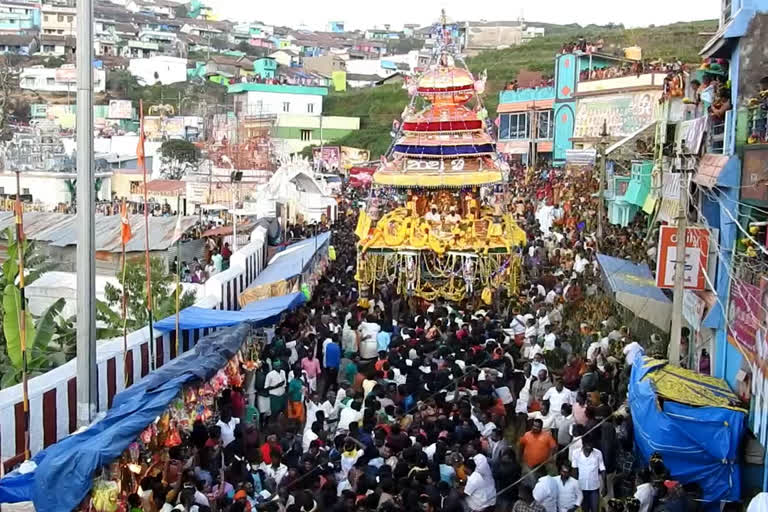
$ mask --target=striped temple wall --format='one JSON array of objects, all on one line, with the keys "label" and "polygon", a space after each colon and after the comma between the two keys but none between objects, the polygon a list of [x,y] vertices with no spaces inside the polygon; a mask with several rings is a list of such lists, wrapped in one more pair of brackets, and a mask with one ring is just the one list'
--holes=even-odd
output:
[{"label": "striped temple wall", "polygon": [[[150,341],[154,344],[155,363],[158,368],[177,356],[176,332],[155,332],[154,340],[149,340],[149,328],[145,327],[127,335],[127,357],[124,358],[123,337],[99,342],[97,349],[97,377],[98,387],[97,410],[104,413],[111,405],[114,396],[150,372]],[[77,428],[76,399],[76,360],[74,359],[61,366],[29,381],[30,419],[30,450],[32,455],[72,433]],[[195,306],[224,310],[239,309],[237,297],[256,277],[267,263],[266,230],[260,227],[253,232],[250,243],[232,255],[230,269],[211,277],[204,285],[204,296],[196,302]],[[21,384],[0,390],[0,459],[5,473],[23,461],[24,443],[24,422]],[[179,349],[182,353],[194,347],[200,339],[209,334],[210,329],[181,330]]]}]

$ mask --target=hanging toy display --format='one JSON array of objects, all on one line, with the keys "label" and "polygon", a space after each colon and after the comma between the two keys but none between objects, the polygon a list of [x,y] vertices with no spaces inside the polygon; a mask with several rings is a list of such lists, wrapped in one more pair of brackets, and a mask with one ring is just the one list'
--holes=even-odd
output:
[{"label": "hanging toy display", "polygon": [[475,273],[474,262],[473,258],[469,256],[465,256],[464,261],[462,267],[462,275],[465,285],[466,292],[470,295],[474,295],[474,289]]}]

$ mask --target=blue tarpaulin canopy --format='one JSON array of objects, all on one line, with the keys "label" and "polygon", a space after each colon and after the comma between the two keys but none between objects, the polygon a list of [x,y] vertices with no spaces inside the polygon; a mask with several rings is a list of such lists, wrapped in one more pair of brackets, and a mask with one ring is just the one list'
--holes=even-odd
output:
[{"label": "blue tarpaulin canopy", "polygon": [[629,398],[637,450],[643,459],[642,466],[647,464],[653,451],[660,454],[673,479],[685,484],[694,483],[700,485],[704,502],[735,501],[740,500],[740,483],[739,448],[743,434],[746,411],[738,407],[739,400],[724,381],[669,365],[664,361],[638,355],[633,364],[629,388]]},{"label": "blue tarpaulin canopy", "polygon": [[290,279],[303,273],[306,266],[310,263],[316,252],[323,248],[330,237],[330,233],[324,233],[315,237],[289,245],[285,249],[274,256],[263,271],[259,274],[249,288],[272,283],[278,281]]},{"label": "blue tarpaulin canopy", "polygon": [[[245,321],[257,327],[274,323],[282,312],[294,309],[301,305],[305,300],[304,294],[300,292],[266,299],[249,303],[241,311],[215,310],[191,306],[180,311],[179,326],[181,330],[223,327],[237,325]],[[154,327],[161,331],[173,331],[177,328],[175,314],[155,323]]]},{"label": "blue tarpaulin canopy", "polygon": [[671,300],[656,285],[655,279],[647,264],[636,264],[631,261],[601,254],[597,254],[597,259],[608,287],[614,295],[617,302],[629,310],[637,316],[646,320],[665,331],[669,331],[671,318]]},{"label": "blue tarpaulin canopy", "polygon": [[102,420],[95,423],[83,432],[66,438],[38,453],[33,460],[38,466],[33,472],[24,474],[14,472],[0,480],[0,502],[33,501],[37,512],[56,512],[75,509],[91,489],[95,472],[116,459],[141,432],[161,414],[187,383],[198,380],[208,380],[232,358],[245,341],[250,327],[242,325],[228,330],[219,331],[204,338],[191,350],[152,372],[131,387],[115,396],[113,405]]}]

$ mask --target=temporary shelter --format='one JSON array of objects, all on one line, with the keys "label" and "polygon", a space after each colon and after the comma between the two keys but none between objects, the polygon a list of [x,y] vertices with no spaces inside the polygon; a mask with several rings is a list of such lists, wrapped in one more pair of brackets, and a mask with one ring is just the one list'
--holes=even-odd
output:
[{"label": "temporary shelter", "polygon": [[632,415],[637,451],[646,465],[654,452],[659,452],[673,479],[685,484],[698,484],[702,491],[702,498],[704,502],[735,501],[740,500],[740,478],[739,451],[747,412],[725,381],[671,365],[667,361],[648,358],[640,354],[635,360],[632,366],[629,390],[629,402]]},{"label": "temporary shelter", "polygon": [[243,291],[240,295],[239,300],[241,307],[245,307],[248,303],[265,298],[283,295],[297,291],[300,284],[299,276],[303,276],[301,280],[309,279],[316,271],[318,267],[323,265],[327,258],[330,233],[324,233],[317,236],[290,245],[273,257],[263,271],[259,274],[250,287]]}]

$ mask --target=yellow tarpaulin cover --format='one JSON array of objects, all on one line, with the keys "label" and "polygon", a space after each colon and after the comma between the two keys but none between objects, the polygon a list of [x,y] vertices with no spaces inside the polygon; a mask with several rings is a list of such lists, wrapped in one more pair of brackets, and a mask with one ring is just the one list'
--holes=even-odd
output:
[{"label": "yellow tarpaulin cover", "polygon": [[745,412],[747,411],[737,405],[741,403],[738,397],[723,380],[701,374],[679,367],[668,364],[666,360],[646,359],[642,368],[651,369],[644,378],[651,381],[657,394],[666,399],[688,405],[702,407],[720,407]]}]

